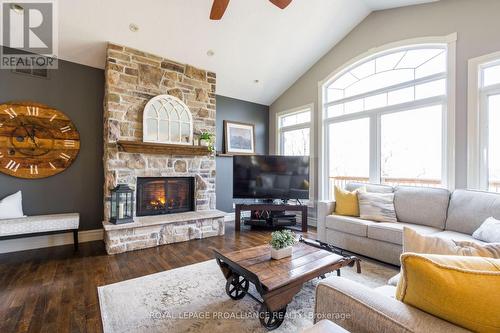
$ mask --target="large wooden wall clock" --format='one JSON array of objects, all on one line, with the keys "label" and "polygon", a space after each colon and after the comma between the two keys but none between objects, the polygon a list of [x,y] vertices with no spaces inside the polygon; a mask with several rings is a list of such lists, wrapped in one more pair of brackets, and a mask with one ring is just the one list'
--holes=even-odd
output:
[{"label": "large wooden wall clock", "polygon": [[80,147],[80,136],[75,126],[63,112],[42,104],[23,102],[0,104],[0,172],[20,178],[34,179],[52,176],[66,170],[77,157]]}]

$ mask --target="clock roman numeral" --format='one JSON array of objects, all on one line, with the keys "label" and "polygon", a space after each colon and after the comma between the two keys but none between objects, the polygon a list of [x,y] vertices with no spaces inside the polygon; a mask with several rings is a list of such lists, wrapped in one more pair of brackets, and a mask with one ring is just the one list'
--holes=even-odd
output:
[{"label": "clock roman numeral", "polygon": [[3,123],[0,123],[0,128],[3,127]]},{"label": "clock roman numeral", "polygon": [[53,163],[49,162],[49,164],[52,169],[56,169],[56,168]]},{"label": "clock roman numeral", "polygon": [[12,160],[11,160],[7,163],[6,168],[14,172],[17,172],[18,169],[20,165],[21,164]]},{"label": "clock roman numeral", "polygon": [[30,165],[30,174],[38,174],[38,169],[37,165]]},{"label": "clock roman numeral", "polygon": [[73,140],[64,140],[64,146],[67,147],[75,147],[75,141]]},{"label": "clock roman numeral", "polygon": [[71,158],[70,156],[64,153],[60,153],[60,154],[59,156],[63,159],[67,161]]},{"label": "clock roman numeral", "polygon": [[63,126],[65,127],[61,127],[60,129],[62,133],[63,133],[67,132],[71,130],[71,127],[69,126]]},{"label": "clock roman numeral", "polygon": [[57,114],[53,114],[53,115],[50,119],[49,121],[51,122],[56,118]]},{"label": "clock roman numeral", "polygon": [[38,116],[39,114],[39,109],[38,107],[29,106],[27,107],[28,113],[28,115],[33,116]]},{"label": "clock roman numeral", "polygon": [[0,158],[3,158],[4,157],[3,153],[0,153]]},{"label": "clock roman numeral", "polygon": [[17,117],[17,113],[11,108],[4,110],[5,113],[9,115],[10,119],[14,119],[13,118]]}]

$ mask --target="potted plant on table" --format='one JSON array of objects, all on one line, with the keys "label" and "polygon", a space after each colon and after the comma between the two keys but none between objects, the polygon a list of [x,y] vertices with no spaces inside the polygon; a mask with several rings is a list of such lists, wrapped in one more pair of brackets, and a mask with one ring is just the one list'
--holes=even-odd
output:
[{"label": "potted plant on table", "polygon": [[283,230],[281,231],[276,231],[271,233],[271,239],[270,243],[271,247],[271,259],[281,259],[292,255],[292,247],[296,242],[296,238],[294,233],[289,230]]}]

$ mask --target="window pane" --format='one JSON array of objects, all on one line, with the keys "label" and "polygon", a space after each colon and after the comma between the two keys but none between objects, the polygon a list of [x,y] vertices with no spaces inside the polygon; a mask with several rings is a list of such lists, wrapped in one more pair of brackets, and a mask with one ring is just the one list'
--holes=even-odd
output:
[{"label": "window pane", "polygon": [[311,114],[310,110],[305,112],[295,113],[293,114],[280,117],[280,126],[282,127],[291,126],[303,123],[310,122],[311,118]]},{"label": "window pane", "polygon": [[327,102],[330,102],[342,99],[343,97],[344,99],[344,90],[331,88],[328,88],[327,91]]},{"label": "window pane", "polygon": [[405,88],[393,91],[388,93],[388,101],[389,105],[393,105],[408,102],[410,102],[414,100],[414,87],[407,87],[409,88]]},{"label": "window pane", "polygon": [[415,50],[409,50],[401,60],[396,68],[416,68],[422,65],[429,60],[433,58],[439,54],[444,50],[440,49],[417,49]]},{"label": "window pane", "polygon": [[303,129],[294,130],[290,131],[286,131],[282,133],[281,152],[282,155],[295,156],[308,156],[310,151],[310,128],[305,128]]},{"label": "window pane", "polygon": [[446,94],[446,82],[443,78],[443,80],[434,81],[419,85],[418,84],[415,88],[415,98],[416,100],[421,99],[444,95]]},{"label": "window pane", "polygon": [[155,119],[150,119],[150,118],[146,120],[146,127],[147,127],[145,135],[146,140],[153,141],[159,140],[158,139],[158,121]]},{"label": "window pane", "polygon": [[333,193],[333,185],[343,186],[347,181],[368,181],[369,177],[369,118],[364,118],[355,120],[331,124],[328,126],[329,148],[329,161],[330,193]]},{"label": "window pane", "polygon": [[327,109],[327,116],[328,118],[333,117],[340,116],[344,114],[344,104],[336,104],[338,105],[329,106]]},{"label": "window pane", "polygon": [[488,121],[489,125],[488,132],[488,152],[489,172],[488,170],[489,178],[489,191],[500,192],[500,95],[489,96],[488,103]]},{"label": "window pane", "polygon": [[487,86],[500,83],[500,65],[496,65],[498,66],[487,67],[489,68],[484,69],[483,73],[484,77],[484,86]]},{"label": "window pane", "polygon": [[373,96],[372,96],[365,98],[365,110],[369,110],[386,106],[387,104],[387,95],[388,94],[385,93]]},{"label": "window pane", "polygon": [[376,59],[376,67],[377,73],[394,69],[398,63],[402,58],[406,52],[402,51],[404,52],[399,52],[380,57]]},{"label": "window pane", "polygon": [[446,51],[441,51],[441,53],[437,56],[427,62],[423,64],[415,70],[415,75],[417,79],[422,77],[429,76],[434,74],[443,73],[447,71],[447,61],[446,57],[447,55]]},{"label": "window pane", "polygon": [[397,84],[414,80],[414,69],[400,69],[398,70],[390,71],[386,72],[378,73],[367,78],[359,81],[355,83],[349,87],[345,89],[345,96],[347,97],[356,95],[379,89],[391,86]]},{"label": "window pane", "polygon": [[442,106],[440,105],[384,115],[381,118],[381,174],[383,182],[394,185],[401,184],[424,186],[440,186],[442,177]]}]

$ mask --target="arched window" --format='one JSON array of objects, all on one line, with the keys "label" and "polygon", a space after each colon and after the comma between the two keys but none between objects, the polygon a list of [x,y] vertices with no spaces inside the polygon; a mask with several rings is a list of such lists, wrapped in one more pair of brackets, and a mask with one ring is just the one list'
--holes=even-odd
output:
[{"label": "arched window", "polygon": [[322,197],[331,197],[335,185],[342,186],[347,182],[357,181],[395,185],[410,185],[440,187],[449,185],[452,173],[448,171],[450,166],[448,144],[448,64],[450,60],[449,46],[455,40],[439,43],[410,45],[403,47],[380,49],[337,72],[324,82],[322,89],[323,148],[321,152],[323,157],[322,173],[326,179],[322,183]]},{"label": "arched window", "polygon": [[151,99],[145,106],[143,116],[143,142],[152,142],[176,144],[192,144],[193,138],[193,123],[191,113],[186,105],[176,97],[168,95],[160,95]]}]

